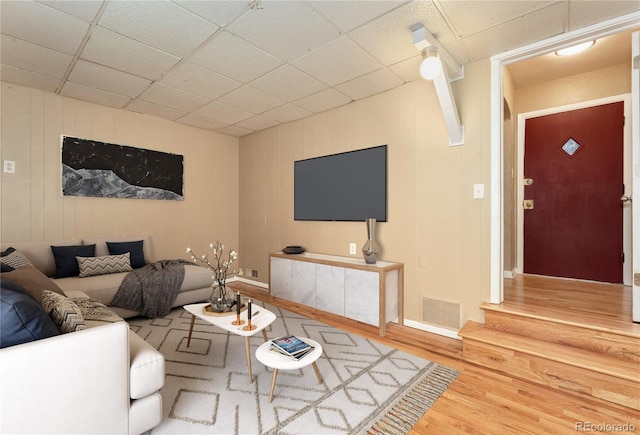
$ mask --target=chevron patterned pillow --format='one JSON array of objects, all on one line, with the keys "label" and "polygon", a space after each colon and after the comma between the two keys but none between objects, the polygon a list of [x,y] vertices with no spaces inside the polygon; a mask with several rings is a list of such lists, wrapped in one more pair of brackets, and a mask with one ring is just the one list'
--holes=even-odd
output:
[{"label": "chevron patterned pillow", "polygon": [[2,268],[2,272],[8,272],[26,266],[32,266],[32,264],[26,257],[23,253],[19,251],[12,247],[9,247],[8,249],[0,253],[0,261]]},{"label": "chevron patterned pillow", "polygon": [[70,299],[57,293],[47,290],[43,290],[42,295],[42,305],[44,309],[54,322],[62,334],[65,333],[86,329],[86,325],[79,307]]},{"label": "chevron patterned pillow", "polygon": [[128,272],[132,270],[130,259],[130,252],[118,255],[114,255],[93,257],[77,257],[80,272],[78,276],[85,277],[123,272]]}]

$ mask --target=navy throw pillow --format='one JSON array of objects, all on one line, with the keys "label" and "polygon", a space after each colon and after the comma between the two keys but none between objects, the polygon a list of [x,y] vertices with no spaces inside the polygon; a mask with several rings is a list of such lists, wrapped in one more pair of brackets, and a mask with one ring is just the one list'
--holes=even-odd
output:
[{"label": "navy throw pillow", "polygon": [[56,273],[55,278],[61,278],[66,277],[79,276],[79,266],[76,257],[91,257],[95,256],[95,244],[90,245],[53,246],[51,248],[54,256],[56,267]]},{"label": "navy throw pillow", "polygon": [[143,239],[138,241],[122,242],[106,242],[110,255],[117,255],[124,254],[128,252],[130,253],[130,260],[132,268],[137,269],[146,265],[143,248]]},{"label": "navy throw pillow", "polygon": [[58,335],[60,334],[55,324],[47,314],[39,303],[25,290],[21,292],[8,289],[9,288],[0,288],[0,348],[3,348],[33,341]]}]

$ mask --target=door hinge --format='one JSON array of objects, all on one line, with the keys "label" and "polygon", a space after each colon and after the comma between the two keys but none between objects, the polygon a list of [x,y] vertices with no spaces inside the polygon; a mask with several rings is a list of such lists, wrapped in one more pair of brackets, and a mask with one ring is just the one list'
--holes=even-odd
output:
[{"label": "door hinge", "polygon": [[625,263],[625,253],[623,252],[621,256],[622,258],[622,263]]}]

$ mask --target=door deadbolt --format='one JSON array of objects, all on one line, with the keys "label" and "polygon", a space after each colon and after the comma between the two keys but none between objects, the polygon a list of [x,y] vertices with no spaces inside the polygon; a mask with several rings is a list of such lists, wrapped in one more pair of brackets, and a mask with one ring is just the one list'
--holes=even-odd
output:
[{"label": "door deadbolt", "polygon": [[524,209],[526,210],[530,209],[534,209],[534,200],[524,200],[523,205]]},{"label": "door deadbolt", "polygon": [[524,185],[527,186],[532,185],[533,183],[533,179],[531,178],[525,178],[524,181]]}]

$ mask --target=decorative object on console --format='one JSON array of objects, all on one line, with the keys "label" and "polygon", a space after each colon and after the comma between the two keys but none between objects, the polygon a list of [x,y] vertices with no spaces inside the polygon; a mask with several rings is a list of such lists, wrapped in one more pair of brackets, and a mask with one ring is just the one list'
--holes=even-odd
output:
[{"label": "decorative object on console", "polygon": [[243,275],[242,269],[234,270],[230,270],[232,263],[237,260],[238,253],[234,250],[229,251],[226,261],[224,257],[225,246],[220,241],[216,241],[209,244],[209,248],[212,250],[213,256],[212,260],[206,253],[199,257],[195,255],[190,247],[187,247],[186,251],[191,257],[194,263],[201,263],[209,268],[215,274],[211,277],[216,281],[212,286],[212,293],[210,301],[211,305],[215,311],[220,312],[231,311],[231,309],[236,303],[236,299],[231,297],[227,297],[226,281],[228,276]]},{"label": "decorative object on console", "polygon": [[288,246],[283,249],[282,252],[286,254],[300,254],[304,252],[305,252],[305,248],[301,246],[293,245],[295,246]]},{"label": "decorative object on console", "polygon": [[379,245],[377,243],[374,238],[375,236],[375,228],[376,218],[368,218],[365,220],[367,227],[367,240],[362,248],[362,252],[366,263],[369,264],[375,264],[380,251]]}]

